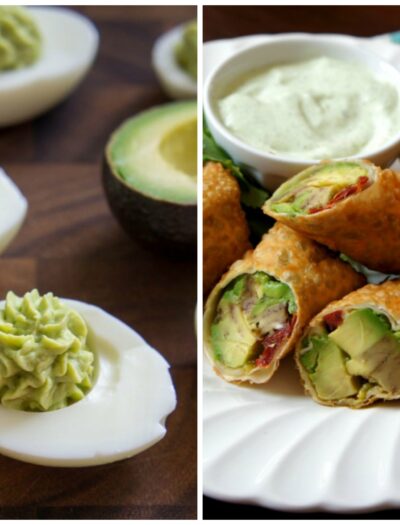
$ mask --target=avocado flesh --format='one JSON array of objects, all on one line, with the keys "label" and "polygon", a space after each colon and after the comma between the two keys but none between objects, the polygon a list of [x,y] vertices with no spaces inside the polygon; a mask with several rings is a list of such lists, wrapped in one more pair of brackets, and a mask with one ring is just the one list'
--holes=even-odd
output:
[{"label": "avocado flesh", "polygon": [[134,190],[153,199],[178,204],[196,204],[197,196],[196,168],[197,162],[197,105],[195,101],[173,102],[146,111],[126,121],[113,135],[107,146],[106,153],[108,164],[113,174]]},{"label": "avocado flesh", "polygon": [[175,169],[191,176],[195,178],[197,173],[197,118],[192,119],[170,130],[162,139],[160,143],[160,153],[169,164]]},{"label": "avocado flesh", "polygon": [[242,367],[247,361],[253,357],[257,350],[257,339],[251,330],[247,322],[239,305],[221,301],[220,306],[221,321],[213,326],[211,332],[211,339],[216,356],[227,366],[233,368]]},{"label": "avocado flesh", "polygon": [[400,391],[400,344],[391,334],[387,334],[380,340],[360,355],[350,360],[346,364],[347,369],[351,374],[362,376],[369,379],[372,382],[377,383],[386,391],[391,393]]},{"label": "avocado flesh", "polygon": [[342,190],[357,183],[360,177],[370,175],[366,167],[357,162],[338,162],[321,165],[309,168],[295,177],[294,179],[282,185],[280,189],[275,193],[271,200],[271,209],[276,212],[291,215],[307,214],[313,208],[323,208],[330,202],[332,198]]},{"label": "avocado flesh", "polygon": [[389,333],[389,329],[379,316],[370,309],[360,309],[352,312],[346,317],[340,326],[329,334],[329,338],[331,339],[340,347],[353,358],[361,355],[367,350]]},{"label": "avocado flesh", "polygon": [[337,400],[350,396],[356,396],[361,399],[367,390],[377,384],[386,392],[395,393],[400,391],[400,343],[391,331],[389,322],[371,309],[365,308],[359,310],[355,310],[346,316],[342,324],[335,330],[328,335],[310,336],[311,347],[299,357],[308,374],[320,399]]},{"label": "avocado flesh", "polygon": [[359,387],[359,381],[348,373],[345,366],[345,355],[341,350],[334,342],[330,340],[326,334],[310,337],[308,349],[300,355],[300,361],[302,365],[306,370],[313,385],[319,397],[325,400],[335,400],[345,398],[357,394]]},{"label": "avocado flesh", "polygon": [[351,374],[361,376],[374,383],[378,383],[385,391],[390,392],[400,391],[400,343],[391,331],[387,323],[372,310],[368,309],[354,310],[345,319],[342,325],[328,335],[352,357],[346,363],[347,369]]},{"label": "avocado flesh", "polygon": [[211,329],[211,344],[216,360],[231,368],[240,368],[253,361],[261,354],[263,348],[261,343],[263,336],[274,330],[281,328],[288,320],[289,299],[293,310],[295,304],[293,295],[289,288],[286,284],[275,280],[263,272],[240,276],[230,283],[224,290],[217,306],[216,313]]}]

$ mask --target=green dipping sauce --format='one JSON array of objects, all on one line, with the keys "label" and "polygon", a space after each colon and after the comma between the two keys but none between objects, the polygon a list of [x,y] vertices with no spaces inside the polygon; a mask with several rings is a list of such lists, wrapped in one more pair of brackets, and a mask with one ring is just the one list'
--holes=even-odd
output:
[{"label": "green dipping sauce", "polygon": [[175,52],[175,56],[179,66],[195,79],[197,78],[197,21],[190,21],[185,27],[182,38],[176,47]]},{"label": "green dipping sauce", "polygon": [[10,70],[23,68],[32,64],[37,61],[41,53],[42,44],[41,35],[36,23],[30,14],[28,10],[18,6],[0,6],[0,70]]},{"label": "green dipping sauce", "polygon": [[87,326],[80,314],[63,303],[51,293],[41,296],[36,289],[19,298],[12,291],[7,294],[5,305],[0,311],[0,400],[3,406],[24,411],[45,411],[56,410],[70,405],[82,399],[92,387],[94,371],[94,355],[87,345]]}]

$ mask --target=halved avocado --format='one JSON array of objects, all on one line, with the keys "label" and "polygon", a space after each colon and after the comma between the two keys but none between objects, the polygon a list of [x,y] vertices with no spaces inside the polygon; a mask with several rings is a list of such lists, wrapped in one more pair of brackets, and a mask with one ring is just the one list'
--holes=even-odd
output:
[{"label": "halved avocado", "polygon": [[103,171],[103,183],[110,207],[125,230],[130,234],[148,245],[154,246],[171,255],[175,253],[194,253],[196,248],[197,228],[196,213],[197,191],[197,105],[195,101],[185,101],[165,104],[143,112],[125,122],[113,133],[106,147]]}]

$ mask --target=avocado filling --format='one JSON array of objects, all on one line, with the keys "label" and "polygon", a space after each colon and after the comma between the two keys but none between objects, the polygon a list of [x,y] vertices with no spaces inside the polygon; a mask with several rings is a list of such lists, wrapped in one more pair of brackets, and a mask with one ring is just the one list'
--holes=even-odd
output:
[{"label": "avocado filling", "polygon": [[280,347],[288,338],[292,331],[295,321],[296,304],[293,293],[288,285],[277,280],[263,272],[258,271],[252,274],[244,274],[237,277],[225,287],[217,305],[214,319],[211,328],[211,342],[215,359],[227,367],[233,368],[254,367],[267,367],[272,361]]},{"label": "avocado filling", "polygon": [[371,184],[371,166],[361,161],[340,161],[313,166],[303,171],[293,179],[282,185],[270,200],[271,210],[277,213],[283,213],[291,216],[313,214],[331,208],[337,203],[364,190]]},{"label": "avocado filling", "polygon": [[12,291],[7,294],[5,305],[0,311],[0,401],[5,407],[27,411],[47,411],[59,409],[70,405],[82,399],[92,387],[94,371],[94,355],[87,345],[87,327],[82,317],[50,293],[41,297],[36,289],[19,298]]},{"label": "avocado filling", "polygon": [[392,393],[400,393],[400,332],[393,331],[387,316],[369,308],[351,310],[350,312],[337,311],[325,316],[323,325],[314,329],[302,343],[303,349],[300,356],[300,360],[310,379],[319,397],[324,400],[337,401],[346,398],[351,398],[362,400],[366,398],[370,389]]},{"label": "avocado filling", "polygon": [[39,59],[42,49],[42,38],[38,26],[28,10],[19,6],[5,6],[0,6],[0,70],[13,70],[26,67],[34,63]]},{"label": "avocado filling", "polygon": [[193,20],[185,25],[182,37],[175,49],[175,58],[180,67],[190,75],[193,79],[197,79],[197,21]]}]

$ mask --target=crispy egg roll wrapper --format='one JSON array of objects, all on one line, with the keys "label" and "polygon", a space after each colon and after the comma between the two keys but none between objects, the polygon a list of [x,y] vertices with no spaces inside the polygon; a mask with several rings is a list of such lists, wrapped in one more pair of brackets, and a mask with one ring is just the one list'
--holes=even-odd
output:
[{"label": "crispy egg roll wrapper", "polygon": [[208,162],[203,169],[203,291],[206,296],[229,266],[251,248],[249,240],[249,229],[240,202],[240,189],[237,180],[220,163]]},{"label": "crispy egg roll wrapper", "polygon": [[364,400],[356,399],[350,397],[339,400],[328,400],[319,398],[311,381],[308,375],[300,361],[301,349],[301,340],[308,335],[309,329],[317,326],[323,323],[323,317],[332,312],[339,310],[346,311],[355,307],[362,308],[370,308],[376,310],[387,316],[395,330],[400,330],[400,280],[395,281],[388,281],[379,285],[370,284],[352,292],[340,299],[331,303],[312,319],[303,336],[296,346],[295,357],[297,366],[299,370],[306,391],[313,399],[319,403],[330,406],[348,406],[354,408],[359,408],[367,406],[379,400],[387,400],[400,399],[400,394],[394,394],[387,392],[382,392],[381,389],[370,389],[367,396]]},{"label": "crispy egg roll wrapper", "polygon": [[[400,174],[390,170],[385,170],[375,167],[375,174],[373,183],[364,190],[337,203],[331,208],[312,214],[292,216],[276,212],[271,209],[271,200],[266,201],[263,207],[263,211],[270,216],[314,240],[327,246],[333,250],[341,252],[371,269],[387,273],[400,273]],[[372,166],[369,162],[363,161]]]},{"label": "crispy egg roll wrapper", "polygon": [[[304,328],[313,316],[328,303],[363,285],[366,279],[356,272],[347,264],[336,258],[324,247],[280,223],[276,223],[263,237],[261,241],[253,251],[248,251],[243,259],[236,261],[213,289],[205,305],[204,324],[204,341],[205,351],[216,372],[227,381],[259,383],[267,383],[279,365],[279,361],[294,348]],[[218,302],[224,288],[236,277],[242,274],[251,274],[257,271],[261,271],[288,285],[293,292],[297,304],[296,320],[291,334],[277,351],[271,363],[266,367],[254,367],[249,373],[239,369],[228,368],[214,359],[210,332]]]}]

